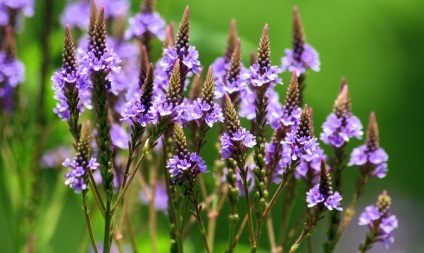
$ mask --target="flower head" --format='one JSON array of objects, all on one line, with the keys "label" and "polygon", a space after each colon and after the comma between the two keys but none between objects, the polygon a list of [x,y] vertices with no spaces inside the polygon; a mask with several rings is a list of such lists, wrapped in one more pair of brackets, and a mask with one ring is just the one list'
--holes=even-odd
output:
[{"label": "flower head", "polygon": [[163,41],[165,36],[165,22],[159,14],[155,12],[156,13],[138,13],[135,17],[130,18],[129,23],[129,27],[125,33],[125,39],[136,38],[140,38],[147,33],[154,36]]},{"label": "flower head", "polygon": [[378,126],[376,121],[375,114],[372,112],[370,116],[369,124],[368,126],[366,143],[354,149],[351,154],[350,160],[348,166],[356,165],[360,167],[362,173],[370,173],[371,176],[375,176],[379,178],[385,177],[387,173],[387,164],[388,156],[384,149],[379,146]]},{"label": "flower head", "polygon": [[342,83],[342,87],[338,97],[335,102],[333,111],[327,118],[322,127],[323,131],[320,136],[321,140],[325,143],[334,147],[338,148],[349,142],[350,139],[355,137],[356,138],[361,139],[363,134],[362,127],[361,123],[357,117],[351,114],[351,109],[350,98],[348,94],[348,87],[343,78]]}]

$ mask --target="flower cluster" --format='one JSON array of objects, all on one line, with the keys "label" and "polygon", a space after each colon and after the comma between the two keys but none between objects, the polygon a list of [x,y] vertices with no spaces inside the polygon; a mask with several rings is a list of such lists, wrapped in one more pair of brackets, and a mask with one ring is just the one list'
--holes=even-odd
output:
[{"label": "flower cluster", "polygon": [[329,115],[326,120],[322,125],[323,131],[320,136],[321,140],[325,143],[333,146],[337,148],[341,147],[345,144],[348,143],[351,138],[356,138],[361,139],[363,134],[362,125],[359,119],[355,116],[351,114],[351,110],[350,99],[348,93],[348,87],[343,78],[342,83],[342,87],[340,92],[334,104],[334,112]]},{"label": "flower cluster", "polygon": [[281,71],[277,66],[269,66],[265,68],[265,67],[261,69],[260,64],[253,64],[249,69],[249,71],[245,74],[245,78],[248,79],[248,83],[252,85],[254,87],[260,87],[266,84],[275,85],[276,83],[280,84],[282,83],[282,79],[278,76]]},{"label": "flower cluster", "polygon": [[291,49],[285,49],[285,56],[281,60],[282,63],[281,68],[282,71],[294,72],[299,76],[304,73],[305,73],[307,69],[311,69],[317,72],[320,71],[320,64],[319,55],[317,51],[311,46],[307,44],[305,44],[301,53],[297,53],[297,52]]},{"label": "flower cluster", "polygon": [[120,64],[121,60],[114,51],[113,49],[109,48],[105,48],[104,51],[100,51],[94,47],[92,50],[84,55],[80,62],[83,73],[88,73],[104,71],[106,73],[110,73],[111,71],[115,72],[119,72],[121,68],[119,64]]},{"label": "flower cluster", "polygon": [[367,131],[366,140],[365,144],[358,147],[353,150],[351,154],[350,160],[348,166],[356,165],[360,167],[362,173],[366,174],[370,173],[371,176],[375,176],[379,178],[383,178],[386,176],[388,169],[387,164],[388,156],[384,149],[379,146],[378,126],[376,120],[375,114],[372,112],[371,114]]},{"label": "flower cluster", "polygon": [[256,144],[256,138],[246,129],[241,127],[237,131],[233,133],[229,132],[225,133],[221,136],[221,145],[222,147],[220,151],[221,155],[221,159],[224,160],[231,158],[235,158],[235,153],[245,153],[246,150],[255,146]]},{"label": "flower cluster", "polygon": [[[138,99],[134,99],[126,103],[124,109],[121,114],[122,118],[121,120],[130,120],[133,122],[138,122],[141,126],[145,127],[149,124],[156,124],[158,119],[158,115],[153,106],[149,108],[145,105]],[[169,112],[162,111],[161,117],[169,114]]]},{"label": "flower cluster", "polygon": [[340,204],[342,197],[337,191],[333,192],[331,185],[331,178],[324,160],[323,158],[321,161],[319,183],[317,184],[307,192],[306,202],[308,203],[307,207],[313,207],[319,205],[326,207],[329,211],[334,209],[340,211],[344,210],[340,206]]},{"label": "flower cluster", "polygon": [[183,184],[185,174],[189,173],[190,175],[195,177],[198,174],[207,172],[207,167],[205,161],[197,154],[193,152],[189,152],[183,155],[176,155],[169,159],[167,166],[168,170],[169,168],[170,175],[174,178],[173,183],[176,184]]},{"label": "flower cluster", "polygon": [[205,123],[210,127],[212,127],[214,123],[219,122],[217,121],[221,122],[224,120],[222,110],[220,106],[216,103],[211,104],[206,101],[202,98],[198,98],[191,103],[193,104],[188,105],[187,117],[187,121],[194,120],[204,119]]},{"label": "flower cluster", "polygon": [[295,173],[295,177],[298,178],[308,179],[308,172],[311,172],[311,174],[314,178],[311,179],[316,182],[317,176],[318,175],[319,175],[321,165],[321,161],[322,159],[326,160],[327,156],[324,152],[320,147],[317,147],[314,153],[314,155],[305,154],[300,160],[300,162],[296,169]]},{"label": "flower cluster", "polygon": [[17,14],[11,14],[13,13],[22,12],[25,16],[29,17],[33,16],[34,12],[34,1],[32,0],[4,0],[0,2],[0,26],[4,26],[10,24],[12,16]]},{"label": "flower cluster", "polygon": [[165,36],[165,22],[162,18],[158,13],[139,13],[135,16],[129,20],[130,27],[125,32],[125,39],[136,38],[140,38],[147,33],[152,35],[163,41]]},{"label": "flower cluster", "polygon": [[89,162],[82,161],[76,156],[72,161],[68,158],[64,161],[62,165],[69,168],[68,173],[64,175],[66,179],[65,184],[70,186],[70,188],[74,189],[76,193],[79,193],[87,188],[86,175],[87,170],[95,171],[100,165],[95,158],[91,158]]},{"label": "flower cluster", "polygon": [[302,112],[300,122],[298,127],[292,131],[288,133],[283,143],[289,145],[291,149],[291,157],[293,161],[297,160],[301,158],[305,155],[309,155],[311,157],[316,157],[316,150],[318,146],[317,138],[312,136],[310,131],[311,125],[310,127],[311,122],[310,119],[311,115],[307,106],[306,105]]},{"label": "flower cluster", "polygon": [[16,87],[23,81],[24,77],[24,65],[17,59],[13,56],[7,54],[6,52],[0,51],[0,107],[9,111],[13,110],[13,104],[10,100],[14,97],[13,93]]},{"label": "flower cluster", "polygon": [[385,191],[380,195],[376,205],[371,205],[366,207],[364,211],[360,215],[358,224],[368,226],[370,233],[367,237],[373,237],[373,241],[378,241],[383,242],[386,248],[388,248],[390,244],[394,242],[393,230],[398,227],[398,221],[395,215],[392,215],[389,210],[390,208],[391,202],[390,198]]},{"label": "flower cluster", "polygon": [[321,185],[317,184],[307,192],[307,196],[306,200],[308,204],[307,206],[309,207],[313,207],[319,204],[320,203],[324,203],[324,205],[328,210],[332,210],[334,209],[340,211],[344,210],[340,206],[340,201],[342,200],[342,196],[337,192],[323,192],[320,190],[320,186]]}]

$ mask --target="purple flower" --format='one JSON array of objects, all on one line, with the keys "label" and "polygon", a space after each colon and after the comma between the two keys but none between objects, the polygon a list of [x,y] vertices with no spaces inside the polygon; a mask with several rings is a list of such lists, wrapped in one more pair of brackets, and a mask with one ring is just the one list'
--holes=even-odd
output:
[{"label": "purple flower", "polygon": [[395,215],[391,215],[389,211],[386,209],[379,208],[374,205],[370,205],[372,206],[367,206],[360,216],[358,225],[367,225],[371,231],[378,231],[373,235],[375,236],[374,240],[383,242],[386,248],[389,248],[390,244],[394,242],[393,230],[398,227],[398,221]]},{"label": "purple flower", "polygon": [[261,71],[259,64],[253,64],[249,69],[248,73],[245,74],[245,78],[248,79],[248,83],[252,85],[254,87],[260,87],[264,85],[268,85],[272,87],[276,83],[282,83],[282,79],[278,77],[278,74],[282,72],[281,71],[277,66],[272,66],[268,68],[263,68]]},{"label": "purple flower", "polygon": [[332,193],[331,189],[329,192],[322,192],[320,185],[321,184],[317,184],[307,192],[307,196],[306,201],[308,203],[307,207],[313,207],[323,202],[324,202],[324,206],[329,210],[333,210],[334,209],[340,211],[344,210],[340,207],[340,202],[342,199],[341,195],[337,192]]},{"label": "purple flower", "polygon": [[161,61],[160,65],[164,68],[165,71],[169,73],[173,71],[172,70],[177,59],[182,59],[181,62],[183,65],[187,67],[187,71],[190,72],[194,72],[192,73],[198,74],[200,70],[200,63],[198,59],[199,55],[199,54],[195,47],[190,45],[187,51],[184,47],[180,49],[180,50],[179,54],[175,47],[168,47],[168,48],[164,50],[164,56]]},{"label": "purple flower", "polygon": [[92,86],[88,75],[73,71],[70,72],[62,68],[54,73],[51,79],[53,83],[52,87],[55,91],[54,97],[57,101],[56,108],[52,109],[62,120],[66,120],[70,119],[70,115],[68,103],[65,94],[65,90],[67,89],[66,84],[73,86],[78,90],[78,97],[79,99],[77,107],[78,107],[79,113],[81,113],[86,109],[91,109],[91,92],[89,88]]},{"label": "purple flower", "polygon": [[352,166],[354,165],[367,167],[372,169],[371,175],[380,178],[384,178],[387,173],[387,164],[388,156],[386,152],[385,152],[383,148],[378,148],[374,150],[370,149],[369,145],[364,144],[354,149],[351,154],[350,160],[347,166]]},{"label": "purple flower", "polygon": [[345,115],[342,117],[337,117],[335,113],[331,113],[327,118],[322,127],[323,131],[320,136],[321,140],[325,143],[332,146],[336,147],[340,147],[349,141],[353,137],[361,139],[363,134],[362,128],[362,124],[356,116],[349,115]]},{"label": "purple flower", "polygon": [[157,114],[158,121],[161,118],[165,117],[169,117],[171,121],[172,122],[176,122],[179,120],[185,109],[185,105],[184,103],[178,104],[171,102],[173,100],[163,97],[157,97],[153,103],[152,107],[153,109]]},{"label": "purple flower", "polygon": [[281,69],[283,71],[295,72],[298,77],[302,74],[306,72],[307,69],[311,69],[317,72],[320,71],[320,63],[319,56],[316,50],[309,45],[305,44],[301,54],[298,61],[294,56],[293,51],[294,50],[288,49],[285,50],[285,56],[281,60],[282,64]]},{"label": "purple flower", "polygon": [[122,111],[121,116],[122,116],[121,120],[130,120],[133,122],[139,122],[142,127],[146,127],[149,124],[156,124],[158,119],[158,115],[153,106],[151,106],[148,111],[146,107],[146,106],[141,103],[139,99],[133,99],[125,104],[124,110]]},{"label": "purple flower", "polygon": [[96,0],[97,4],[97,6],[103,6],[105,10],[105,18],[116,18],[121,17],[126,15],[130,6],[129,1],[127,0]]},{"label": "purple flower", "polygon": [[372,226],[373,222],[377,220],[381,217],[381,214],[378,208],[374,205],[370,205],[365,208],[364,212],[362,212],[359,218],[359,225],[368,225]]},{"label": "purple flower", "polygon": [[3,85],[7,85],[13,88],[14,88],[20,83],[24,80],[24,66],[18,59],[11,57],[7,55],[3,52],[0,52],[0,81]]},{"label": "purple flower", "polygon": [[217,121],[223,122],[224,119],[221,107],[216,103],[215,103],[211,106],[208,102],[201,98],[197,98],[199,99],[193,101],[191,105],[188,106],[187,111],[186,120],[190,121],[193,120],[198,120],[203,119],[208,126],[212,127],[214,123],[219,122]]},{"label": "purple flower", "polygon": [[87,163],[84,161],[80,161],[82,160],[77,157],[76,157],[71,161],[70,159],[66,159],[62,164],[63,166],[68,167],[68,173],[64,175],[66,179],[65,184],[70,186],[70,188],[74,189],[75,193],[79,193],[83,190],[87,189],[87,185],[85,179],[85,174],[86,170],[91,170],[93,171],[97,169],[100,165],[96,160],[95,158],[91,158],[89,162]]},{"label": "purple flower", "polygon": [[340,207],[340,201],[342,200],[342,196],[337,192],[333,192],[335,193],[331,195],[325,200],[324,204],[327,208],[327,209],[331,210],[335,209],[336,210],[341,211],[344,209]]},{"label": "purple flower", "polygon": [[317,147],[315,151],[315,155],[311,155],[307,154],[302,157],[299,164],[296,169],[295,173],[295,177],[298,178],[302,178],[307,179],[307,174],[310,169],[312,173],[313,176],[314,174],[314,179],[312,180],[316,181],[320,172],[321,168],[321,163],[322,159],[326,160],[327,156],[325,155],[323,150],[319,147]]},{"label": "purple flower", "polygon": [[318,146],[317,140],[318,139],[309,135],[303,136],[302,135],[302,130],[297,129],[287,133],[285,140],[281,142],[290,146],[291,150],[291,156],[292,160],[296,160],[300,159],[304,156],[307,155],[310,157],[317,157],[316,150]]},{"label": "purple flower", "polygon": [[[163,184],[157,184],[155,188],[155,196],[154,200],[155,208],[157,211],[161,211],[165,213],[166,214],[167,213],[168,205],[168,197],[166,189],[166,186]],[[144,191],[141,191],[140,195],[140,199],[143,204],[145,205],[149,205],[149,200]],[[148,194],[151,194],[151,189],[152,188],[148,187],[146,189]]]},{"label": "purple flower", "polygon": [[89,25],[90,5],[91,4],[87,1],[79,1],[75,2],[69,2],[66,6],[62,14],[60,21],[63,27],[64,26],[68,25],[71,27],[75,27],[80,29],[83,30],[87,29]]},{"label": "purple flower", "polygon": [[317,205],[325,200],[323,194],[320,193],[319,188],[319,184],[317,184],[307,192],[307,196],[306,200],[308,204],[307,206],[310,207],[316,206]]},{"label": "purple flower", "polygon": [[22,12],[25,16],[29,17],[33,16],[34,12],[34,1],[32,0],[2,0],[0,3],[0,26],[4,26],[8,25],[11,20],[10,13],[11,9],[13,13],[17,13]]},{"label": "purple flower", "polygon": [[218,57],[212,64],[211,66],[213,71],[213,77],[215,81],[220,80],[224,80],[225,76],[226,76],[227,72],[230,68],[230,62],[227,62],[224,57]]},{"label": "purple flower", "polygon": [[165,22],[162,18],[158,13],[138,13],[137,15],[129,19],[130,27],[126,30],[125,35],[125,39],[136,38],[141,38],[144,34],[149,33],[153,35],[162,41],[165,36]]},{"label": "purple flower", "polygon": [[255,137],[249,131],[244,128],[240,128],[237,132],[233,133],[225,133],[221,138],[221,144],[222,148],[220,152],[221,152],[221,159],[224,160],[235,157],[235,152],[244,153],[247,149],[252,147],[256,145],[256,141]]},{"label": "purple flower", "polygon": [[119,65],[121,62],[120,58],[117,55],[111,48],[106,48],[103,53],[97,52],[95,48],[91,52],[85,53],[80,62],[81,67],[83,73],[88,73],[104,71],[106,73],[110,73],[111,71],[115,72],[119,72],[121,68]]},{"label": "purple flower", "polygon": [[166,167],[169,169],[170,175],[174,178],[173,183],[178,184],[183,184],[185,177],[183,176],[189,175],[194,178],[198,174],[207,172],[207,167],[205,162],[198,154],[194,153],[187,152],[187,154],[183,154],[177,155],[169,159]]}]

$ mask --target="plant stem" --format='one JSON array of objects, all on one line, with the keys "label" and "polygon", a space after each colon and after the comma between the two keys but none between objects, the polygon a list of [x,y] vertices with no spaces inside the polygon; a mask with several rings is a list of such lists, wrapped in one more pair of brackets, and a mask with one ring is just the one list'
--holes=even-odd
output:
[{"label": "plant stem", "polygon": [[296,168],[299,163],[298,159],[297,161],[294,161],[286,173],[283,174],[283,179],[278,188],[276,192],[273,196],[271,200],[268,204],[261,218],[262,222],[265,219],[268,214],[275,203],[278,197],[281,192],[287,185],[294,173],[295,168]]},{"label": "plant stem", "polygon": [[156,224],[156,214],[155,201],[156,185],[157,169],[152,169],[154,170],[150,170],[149,177],[150,185],[151,191],[150,189],[149,204],[149,231],[151,243],[151,251],[152,253],[156,253],[157,251]]},{"label": "plant stem", "polygon": [[209,253],[211,252],[208,241],[206,233],[206,231],[203,220],[201,215],[202,207],[199,203],[198,198],[198,191],[195,195],[194,193],[194,199],[193,196],[191,196],[189,198],[193,205],[195,209],[195,211],[194,215],[199,225],[199,227],[204,243],[206,252]]},{"label": "plant stem", "polygon": [[250,242],[253,253],[256,248],[255,235],[253,224],[252,213],[251,215],[252,210],[252,206],[250,202],[249,192],[247,178],[247,171],[242,170],[241,168],[244,168],[244,164],[242,167],[239,166],[242,179],[246,204],[246,210],[248,219],[249,235]]},{"label": "plant stem", "polygon": [[98,250],[94,234],[88,208],[87,201],[88,194],[88,190],[83,190],[82,194],[83,208],[84,213],[86,220],[86,222],[89,233],[92,246],[95,253],[98,253]]}]

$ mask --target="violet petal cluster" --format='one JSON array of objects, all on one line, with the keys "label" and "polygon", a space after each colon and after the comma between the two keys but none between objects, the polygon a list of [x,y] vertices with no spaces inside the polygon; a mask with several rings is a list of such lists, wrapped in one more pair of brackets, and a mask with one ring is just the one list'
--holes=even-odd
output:
[{"label": "violet petal cluster", "polygon": [[87,170],[91,170],[93,171],[97,169],[100,165],[96,160],[95,158],[91,158],[89,162],[88,163],[84,162],[80,163],[79,158],[75,157],[72,162],[71,160],[67,158],[62,164],[63,166],[68,167],[68,173],[64,175],[66,179],[65,184],[70,186],[70,188],[74,189],[75,193],[79,193],[84,190],[87,189],[87,183],[85,179],[85,174]]},{"label": "violet petal cluster", "polygon": [[147,107],[138,99],[133,99],[125,104],[124,110],[122,111],[121,116],[122,116],[121,120],[129,120],[133,122],[133,123],[137,122],[143,127],[145,127],[150,124],[156,124],[158,120],[158,114],[154,106],[152,106],[147,110],[146,111]]},{"label": "violet petal cluster", "polygon": [[372,150],[365,144],[354,149],[351,154],[350,160],[347,166],[354,166],[352,165],[363,166],[369,166],[372,168],[371,175],[379,178],[383,178],[386,176],[388,169],[387,165],[388,157],[387,153],[385,152],[383,148],[379,148]]},{"label": "violet petal cluster", "polygon": [[210,127],[212,127],[214,123],[218,122],[223,122],[224,119],[221,107],[216,103],[215,103],[211,106],[208,102],[201,98],[197,98],[199,99],[193,101],[190,105],[187,106],[187,111],[186,120],[190,121],[193,120],[204,120],[206,124]]},{"label": "violet petal cluster", "polygon": [[307,206],[309,207],[313,207],[321,203],[323,203],[325,207],[329,210],[335,210],[342,211],[343,209],[340,205],[341,199],[342,201],[342,196],[336,191],[337,192],[322,193],[320,190],[320,186],[321,185],[317,184],[307,192],[307,196],[306,200],[308,204]]},{"label": "violet petal cluster", "polygon": [[292,160],[296,160],[300,159],[304,156],[307,155],[310,157],[315,157],[317,156],[316,151],[318,146],[317,139],[316,137],[313,137],[309,135],[303,136],[300,135],[297,130],[292,130],[294,131],[289,132],[286,137],[284,141],[282,141],[283,144],[287,144],[290,146],[291,150],[291,156]]},{"label": "violet petal cluster", "polygon": [[254,87],[260,87],[268,83],[271,87],[277,83],[282,83],[282,79],[278,76],[281,72],[281,71],[277,66],[273,66],[261,69],[259,64],[253,64],[245,75],[245,78],[248,79],[248,83],[252,85]]},{"label": "violet petal cluster", "polygon": [[24,13],[22,14],[28,17],[29,17],[33,16],[34,12],[34,1],[32,0],[2,0],[0,3],[0,26],[5,26],[9,24],[11,17],[11,12],[14,13]]},{"label": "violet petal cluster", "polygon": [[331,113],[327,118],[323,125],[322,124],[323,131],[320,136],[320,139],[325,143],[332,146],[336,147],[340,147],[346,143],[352,138],[356,138],[361,139],[363,134],[361,121],[356,116],[350,115],[345,116],[341,118],[337,117],[335,113]]},{"label": "violet petal cluster", "polygon": [[181,116],[186,108],[184,107],[186,107],[184,103],[178,104],[172,102],[172,99],[168,99],[164,97],[160,96],[158,96],[154,101],[151,110],[155,112],[157,116],[158,120],[165,117],[169,117],[171,122],[176,122],[180,120]]},{"label": "violet petal cluster", "polygon": [[57,100],[56,108],[53,109],[54,113],[58,115],[62,120],[66,120],[70,119],[70,115],[68,103],[65,94],[66,84],[73,85],[78,91],[78,95],[79,101],[77,106],[80,113],[81,113],[86,109],[92,109],[91,100],[91,92],[89,88],[92,86],[88,75],[79,72],[73,71],[70,72],[62,68],[53,74],[51,79],[53,83],[52,87],[55,92],[54,98]]},{"label": "violet petal cluster", "polygon": [[163,41],[165,36],[165,26],[166,24],[162,17],[157,13],[139,13],[135,16],[129,19],[129,27],[125,33],[125,39],[136,38],[140,38],[147,33],[149,33],[154,36],[158,38],[159,40]]},{"label": "violet petal cluster", "polygon": [[320,61],[318,52],[314,48],[307,44],[306,43],[300,57],[297,57],[301,60],[296,60],[292,49],[285,49],[285,56],[281,60],[282,64],[281,69],[283,71],[295,72],[298,77],[302,74],[306,72],[307,69],[311,69],[317,72],[320,71]]},{"label": "violet petal cluster", "polygon": [[114,50],[110,48],[106,48],[102,53],[98,52],[94,49],[83,56],[80,62],[80,65],[83,73],[90,73],[103,71],[106,73],[110,73],[111,71],[115,72],[119,72],[121,68],[120,66],[121,60],[114,51]]},{"label": "violet petal cluster", "polygon": [[235,158],[235,151],[244,153],[248,148],[251,148],[256,145],[256,138],[249,131],[244,128],[240,128],[238,131],[233,134],[229,133],[225,133],[220,137],[222,149],[220,150],[221,156],[221,160],[225,160],[229,158]]},{"label": "violet petal cluster", "polygon": [[5,52],[0,52],[0,108],[9,111],[13,111],[13,100],[14,96],[13,93],[15,89],[24,79],[24,65],[20,61],[13,57],[8,56]]},{"label": "violet petal cluster", "polygon": [[193,178],[200,173],[204,173],[207,172],[207,167],[205,161],[197,154],[193,152],[189,152],[183,156],[185,157],[180,157],[178,154],[169,159],[166,167],[168,168],[174,184],[182,184],[184,181],[184,176],[186,173],[190,173],[190,175],[194,176]]},{"label": "violet petal cluster", "polygon": [[[313,176],[314,176],[314,181],[318,180],[318,176],[320,173],[321,167],[321,163],[322,159],[326,160],[327,156],[324,152],[320,147],[317,147],[314,155],[311,155],[307,154],[302,157],[299,164],[296,169],[295,174],[295,178],[300,178],[307,179],[308,170],[309,171],[311,171]],[[328,169],[328,164],[327,167]]]},{"label": "violet petal cluster", "polygon": [[77,28],[83,30],[87,29],[89,25],[90,6],[90,2],[88,1],[78,1],[74,2],[68,2],[63,12],[62,13],[60,20],[62,26],[64,26],[68,25],[72,28]]},{"label": "violet petal cluster", "polygon": [[393,230],[398,227],[398,221],[395,215],[391,215],[388,211],[384,213],[380,212],[379,208],[374,205],[371,205],[366,207],[364,211],[360,214],[358,225],[367,225],[370,229],[374,229],[378,226],[378,234],[379,236],[375,239],[378,241],[382,241],[387,249],[390,244],[394,242]]}]

